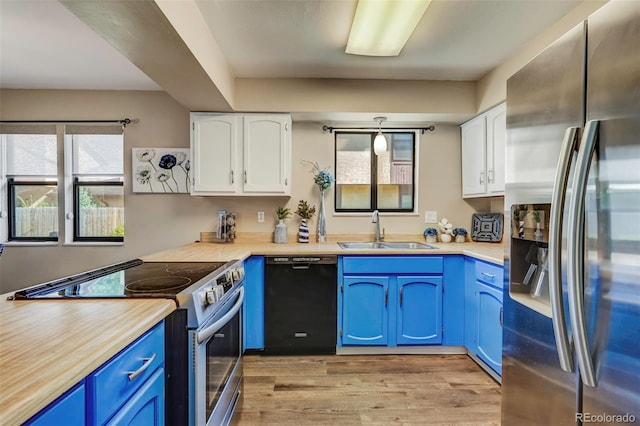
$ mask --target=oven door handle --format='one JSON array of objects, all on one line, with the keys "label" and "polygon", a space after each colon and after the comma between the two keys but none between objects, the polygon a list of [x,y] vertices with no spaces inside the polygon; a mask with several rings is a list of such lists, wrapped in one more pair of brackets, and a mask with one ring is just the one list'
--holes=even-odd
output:
[{"label": "oven door handle", "polygon": [[198,330],[196,336],[197,343],[200,344],[206,341],[224,326],[241,308],[243,303],[244,297],[244,287],[241,287],[239,293],[238,299],[232,308],[218,320],[201,330]]}]

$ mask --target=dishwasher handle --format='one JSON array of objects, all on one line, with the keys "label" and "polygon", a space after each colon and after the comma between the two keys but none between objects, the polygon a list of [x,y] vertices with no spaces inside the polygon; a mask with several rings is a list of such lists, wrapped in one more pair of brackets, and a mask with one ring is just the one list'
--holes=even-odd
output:
[{"label": "dishwasher handle", "polygon": [[305,270],[310,269],[310,264],[308,263],[291,263],[291,268],[295,270]]}]

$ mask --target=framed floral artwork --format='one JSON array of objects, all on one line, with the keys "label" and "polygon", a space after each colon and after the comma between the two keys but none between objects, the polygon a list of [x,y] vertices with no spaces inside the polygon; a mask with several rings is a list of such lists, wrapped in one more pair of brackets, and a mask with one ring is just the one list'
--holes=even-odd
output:
[{"label": "framed floral artwork", "polygon": [[190,193],[190,148],[132,148],[132,192],[137,193]]}]

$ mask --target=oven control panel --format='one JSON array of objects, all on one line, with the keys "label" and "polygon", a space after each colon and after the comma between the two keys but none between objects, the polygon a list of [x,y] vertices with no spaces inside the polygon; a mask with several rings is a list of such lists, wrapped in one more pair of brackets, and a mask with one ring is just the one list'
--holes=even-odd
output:
[{"label": "oven control panel", "polygon": [[223,298],[225,294],[231,290],[237,283],[243,280],[245,275],[243,266],[241,262],[238,262],[211,280],[209,284],[199,292],[202,305],[205,308],[216,303]]}]

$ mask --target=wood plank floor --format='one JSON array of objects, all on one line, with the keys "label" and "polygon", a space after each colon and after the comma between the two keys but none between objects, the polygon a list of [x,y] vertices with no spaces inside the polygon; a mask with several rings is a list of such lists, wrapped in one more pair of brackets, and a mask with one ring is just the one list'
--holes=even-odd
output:
[{"label": "wood plank floor", "polygon": [[295,356],[272,356],[250,355],[244,357],[244,401],[236,410],[235,425],[386,425],[392,424],[411,425],[500,425],[501,387],[465,355]]}]

